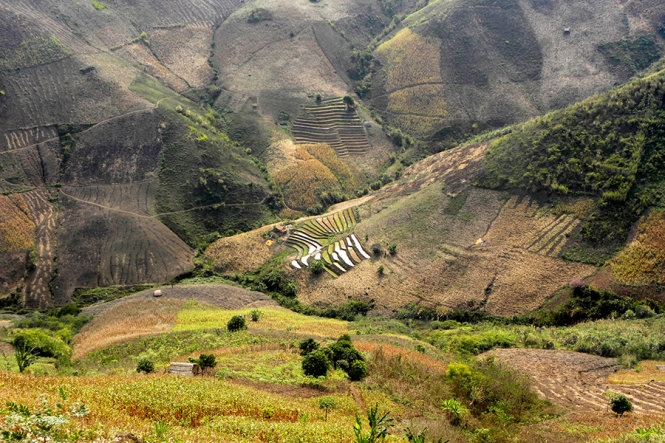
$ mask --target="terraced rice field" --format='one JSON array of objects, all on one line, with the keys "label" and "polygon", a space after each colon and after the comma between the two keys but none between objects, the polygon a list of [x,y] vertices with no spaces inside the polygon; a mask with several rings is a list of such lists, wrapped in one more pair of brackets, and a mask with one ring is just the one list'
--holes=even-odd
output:
[{"label": "terraced rice field", "polygon": [[354,110],[348,110],[341,97],[324,101],[319,105],[304,107],[305,115],[296,119],[292,126],[291,131],[297,144],[316,143],[325,143],[331,146],[339,157],[346,157],[350,155],[363,155],[370,147],[366,132],[358,115]]},{"label": "terraced rice field", "polygon": [[356,225],[357,218],[353,208],[348,208],[322,218],[309,219],[294,230],[285,243],[297,251],[298,257],[291,262],[292,267],[299,269],[310,266],[311,260],[323,260],[325,271],[334,277],[346,272],[351,269],[362,260],[370,258],[369,254],[364,249],[355,234],[345,235],[339,235],[346,233]]}]

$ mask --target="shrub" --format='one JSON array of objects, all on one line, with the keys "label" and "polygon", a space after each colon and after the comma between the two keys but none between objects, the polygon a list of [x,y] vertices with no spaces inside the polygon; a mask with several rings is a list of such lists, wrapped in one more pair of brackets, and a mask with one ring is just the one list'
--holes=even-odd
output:
[{"label": "shrub", "polygon": [[317,342],[312,338],[302,340],[299,344],[300,354],[301,356],[305,356],[319,349],[320,345],[318,342]]},{"label": "shrub", "polygon": [[388,246],[388,251],[391,256],[397,255],[396,254],[397,252],[397,248],[396,244],[391,244],[389,245]]},{"label": "shrub", "polygon": [[383,275],[384,273],[384,267],[385,266],[381,265],[377,268],[377,271],[379,275]]},{"label": "shrub", "polygon": [[354,360],[349,366],[347,372],[351,381],[360,381],[367,376],[367,368],[366,364],[364,360]]},{"label": "shrub", "polygon": [[375,256],[380,256],[382,252],[382,245],[379,243],[375,243],[371,245],[371,249],[372,251]]},{"label": "shrub", "polygon": [[17,349],[31,349],[33,354],[39,356],[50,357],[67,360],[71,357],[71,348],[60,339],[49,335],[45,332],[40,330],[25,330],[16,334],[12,342],[13,346]]},{"label": "shrub", "polygon": [[229,332],[236,332],[242,330],[247,329],[246,321],[243,315],[235,315],[229,320],[227,324],[227,328]]},{"label": "shrub", "polygon": [[211,354],[201,354],[198,359],[197,361],[198,365],[201,370],[201,371],[205,372],[205,370],[209,368],[211,369],[215,367],[217,363],[216,364],[216,359],[215,355]]},{"label": "shrub", "polygon": [[93,0],[92,5],[96,10],[100,11],[106,9],[106,5],[102,2],[98,1],[94,1]]},{"label": "shrub", "polygon": [[463,422],[464,416],[468,413],[468,409],[463,406],[459,401],[452,399],[447,399],[442,402],[441,406],[447,413],[451,425],[455,426],[459,426]]},{"label": "shrub", "polygon": [[319,377],[326,377],[330,364],[326,353],[321,350],[315,351],[306,355],[302,362],[302,367],[304,374],[308,376]]},{"label": "shrub", "polygon": [[621,394],[612,397],[610,401],[610,405],[613,412],[615,412],[618,416],[622,416],[625,412],[629,412],[633,410],[632,404],[625,395]]},{"label": "shrub", "polygon": [[250,312],[250,317],[252,321],[257,322],[258,322],[262,314],[261,310],[255,309]]},{"label": "shrub", "polygon": [[139,361],[136,368],[136,372],[142,372],[147,374],[150,373],[154,372],[155,368],[155,367],[154,363],[149,359],[147,358],[143,358],[139,360]]},{"label": "shrub", "polygon": [[309,267],[310,272],[315,275],[319,275],[323,273],[324,271],[324,264],[322,260],[312,260],[309,264],[308,269]]}]

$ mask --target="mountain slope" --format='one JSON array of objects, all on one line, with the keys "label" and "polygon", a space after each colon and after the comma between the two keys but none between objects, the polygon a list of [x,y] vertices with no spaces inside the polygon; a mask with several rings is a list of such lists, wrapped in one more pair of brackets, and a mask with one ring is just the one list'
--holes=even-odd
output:
[{"label": "mountain slope", "polygon": [[[469,134],[525,120],[553,109],[560,108],[611,87],[654,61],[662,52],[662,41],[655,31],[662,23],[665,6],[655,0],[647,3],[627,2],[621,5],[603,2],[548,2],[529,0],[494,1],[490,0],[457,0],[448,2],[436,1],[404,18],[401,29],[374,51],[382,66],[373,76],[370,100],[392,124],[418,137],[430,137],[444,147],[452,146]],[[399,51],[417,57],[400,58]]]}]

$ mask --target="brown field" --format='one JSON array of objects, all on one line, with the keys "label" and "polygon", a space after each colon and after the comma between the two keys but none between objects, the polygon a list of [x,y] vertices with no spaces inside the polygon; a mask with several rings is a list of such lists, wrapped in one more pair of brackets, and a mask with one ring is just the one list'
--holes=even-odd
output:
[{"label": "brown field", "polygon": [[153,298],[153,289],[148,290],[110,302],[85,308],[84,312],[96,317],[84,327],[74,340],[74,360],[79,359],[91,352],[115,343],[123,342],[136,337],[162,333],[170,330],[176,325],[177,315],[187,301],[193,300],[225,309],[238,309],[246,307],[277,306],[274,302],[263,294],[231,286],[230,285],[179,285],[172,287],[161,287],[163,294],[160,298]]},{"label": "brown field", "polygon": [[639,222],[635,238],[611,261],[610,266],[614,275],[620,283],[635,285],[665,284],[665,211],[653,211]]},{"label": "brown field", "polygon": [[271,231],[274,227],[270,225],[262,228],[233,236],[219,239],[206,249],[205,256],[210,259],[217,270],[227,274],[248,272],[255,269],[270,259],[274,253],[274,249],[266,244],[267,239],[262,235]]},{"label": "brown field", "polygon": [[438,38],[432,37],[425,38],[413,32],[408,28],[403,28],[392,39],[384,43],[377,48],[377,55],[385,59],[386,63],[390,68],[387,72],[385,89],[390,92],[417,85],[433,83],[441,83],[442,79],[439,66],[440,60],[439,50],[441,42]]},{"label": "brown field", "polygon": [[[397,254],[392,256],[385,254],[359,264],[354,270],[335,279],[298,275],[299,297],[307,303],[322,302],[341,303],[350,297],[374,301],[381,312],[389,314],[408,303],[419,303],[440,308],[481,307],[497,315],[510,315],[528,312],[540,306],[551,294],[574,278],[582,278],[594,272],[596,267],[560,260],[556,254],[566,239],[566,234],[579,222],[570,215],[550,216],[536,200],[513,197],[497,192],[469,187],[481,170],[482,146],[469,146],[445,152],[406,170],[403,178],[376,193],[375,197],[360,206],[361,222],[353,229],[364,244],[380,243],[385,251],[389,244],[397,245]],[[474,245],[478,237],[487,240],[484,246]],[[384,267],[383,275],[376,272],[379,265]]]},{"label": "brown field", "polygon": [[289,208],[303,211],[319,202],[318,195],[322,192],[341,191],[341,186],[334,174],[322,163],[318,160],[313,158],[301,162],[297,165],[292,166],[282,170],[274,176],[275,181],[283,191],[285,199],[285,203]]},{"label": "brown field", "polygon": [[5,196],[0,196],[0,252],[16,252],[29,249],[33,246],[34,242],[33,238],[35,225],[31,219],[29,210],[23,196],[19,194]]},{"label": "brown field", "polygon": [[130,300],[115,308],[107,311],[96,317],[81,330],[76,336],[73,343],[74,350],[73,359],[77,360],[96,350],[103,349],[111,344],[123,342],[141,336],[167,332],[175,326],[178,312],[185,302],[181,300]]},{"label": "brown field", "polygon": [[[558,442],[591,441],[604,438],[615,437],[619,434],[661,423],[665,417],[665,405],[662,400],[665,393],[665,382],[641,379],[635,383],[619,383],[616,360],[612,359],[567,351],[527,349],[496,349],[482,355],[490,355],[506,362],[512,367],[525,373],[530,377],[538,394],[567,411],[562,417],[538,426],[528,426],[521,430],[521,438],[531,441],[541,441],[545,438],[549,441]],[[610,409],[608,392],[627,395],[635,410],[618,419]]]}]

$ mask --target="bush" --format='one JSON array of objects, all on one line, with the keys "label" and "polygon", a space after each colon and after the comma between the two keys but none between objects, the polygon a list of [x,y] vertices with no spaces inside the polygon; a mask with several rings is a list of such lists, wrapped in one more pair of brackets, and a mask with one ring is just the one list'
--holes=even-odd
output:
[{"label": "bush", "polygon": [[633,410],[632,404],[625,395],[621,394],[612,397],[610,403],[611,408],[613,412],[615,412],[618,416],[622,416],[625,412],[629,412]]},{"label": "bush", "polygon": [[216,364],[216,359],[215,355],[211,354],[201,354],[198,359],[197,361],[198,365],[201,370],[201,371],[205,372],[205,370],[209,368],[211,369],[215,367],[217,363]]},{"label": "bush", "polygon": [[397,251],[397,247],[396,244],[390,244],[388,247],[388,251],[391,256],[392,256],[396,255]]},{"label": "bush", "polygon": [[322,260],[312,260],[309,264],[308,268],[309,268],[310,272],[315,275],[319,275],[323,273],[325,268],[324,269],[324,264]]},{"label": "bush", "polygon": [[302,340],[299,344],[300,354],[301,356],[305,356],[319,349],[320,345],[318,342],[317,342],[312,338]]},{"label": "bush", "polygon": [[323,350],[317,350],[317,351],[310,353],[306,355],[302,362],[302,367],[304,374],[308,376],[319,377],[325,377],[327,373],[330,366],[330,363],[326,354]]},{"label": "bush", "polygon": [[25,330],[16,334],[13,339],[12,343],[15,348],[30,349],[32,353],[38,356],[51,357],[67,360],[71,357],[72,350],[63,340],[49,335],[45,332],[41,330]]},{"label": "bush", "polygon": [[351,381],[360,381],[367,376],[367,368],[366,364],[364,360],[355,360],[350,364],[347,372]]},{"label": "bush", "polygon": [[142,372],[147,374],[150,373],[154,372],[155,368],[155,367],[154,363],[149,359],[147,358],[143,358],[139,360],[139,361],[136,368],[136,372]]},{"label": "bush", "polygon": [[255,309],[250,312],[250,317],[253,322],[258,322],[262,314],[261,310]]},{"label": "bush", "polygon": [[382,252],[382,245],[379,243],[375,243],[371,245],[371,249],[372,251],[375,256],[380,256]]},{"label": "bush", "polygon": [[229,320],[227,324],[227,328],[229,332],[236,332],[242,330],[247,329],[246,321],[244,317],[244,316],[239,315],[235,315]]}]

